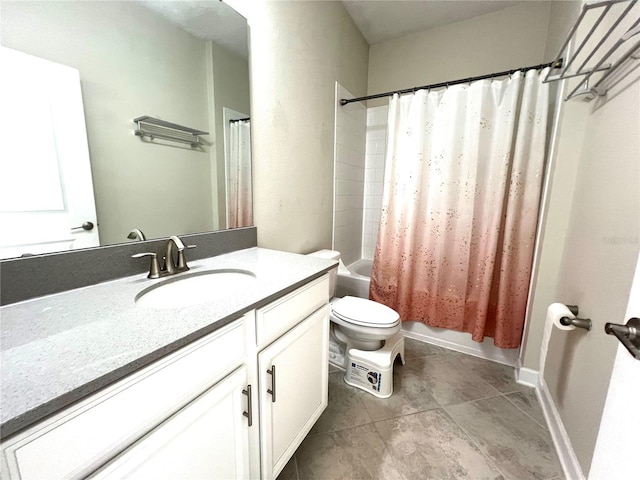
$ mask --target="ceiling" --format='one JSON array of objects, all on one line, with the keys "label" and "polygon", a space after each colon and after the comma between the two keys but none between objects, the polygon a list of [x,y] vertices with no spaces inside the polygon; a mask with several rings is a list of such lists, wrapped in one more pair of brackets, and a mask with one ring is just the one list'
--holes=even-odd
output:
[{"label": "ceiling", "polygon": [[[404,36],[408,34],[467,19],[535,0],[341,0],[369,45]],[[212,40],[241,55],[248,57],[246,26],[245,20],[226,4],[230,0],[182,0],[178,1],[156,0],[137,0],[142,4],[175,23],[197,37]]]},{"label": "ceiling", "polygon": [[159,14],[198,38],[210,40],[248,59],[247,21],[224,2],[216,0],[182,0],[178,1],[156,0],[138,0],[141,4]]},{"label": "ceiling", "polygon": [[384,41],[404,36],[408,34],[460,21],[524,3],[531,0],[510,1],[506,0],[416,0],[412,1],[404,0],[342,0],[342,2],[367,41],[370,45]]}]

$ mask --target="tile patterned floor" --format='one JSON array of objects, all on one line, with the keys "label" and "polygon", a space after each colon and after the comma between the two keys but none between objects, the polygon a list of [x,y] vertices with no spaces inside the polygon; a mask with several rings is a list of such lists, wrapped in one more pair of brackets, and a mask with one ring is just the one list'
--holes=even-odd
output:
[{"label": "tile patterned floor", "polygon": [[380,399],[344,383],[341,371],[332,367],[330,371],[328,407],[278,478],[279,480],[380,479],[386,480],[449,479],[560,480],[564,477],[534,391],[515,382],[512,368],[410,339],[405,339],[406,365],[395,364],[394,373],[394,395],[388,399]]}]

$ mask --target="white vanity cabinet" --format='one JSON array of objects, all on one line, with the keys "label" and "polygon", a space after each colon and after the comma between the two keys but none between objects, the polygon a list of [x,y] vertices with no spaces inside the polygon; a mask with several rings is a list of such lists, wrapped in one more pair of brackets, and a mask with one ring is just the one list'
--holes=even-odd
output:
[{"label": "white vanity cabinet", "polygon": [[1,480],[17,480],[75,478],[195,479],[212,478],[236,479],[253,478],[273,479],[277,476],[328,405],[329,276],[325,274],[287,294],[136,372],[62,410],[2,442]]},{"label": "white vanity cabinet", "polygon": [[[243,414],[247,401],[241,390],[246,388],[246,329],[253,327],[254,311],[240,319],[189,345],[69,407],[2,443],[3,463],[3,478],[28,480],[35,479],[84,478],[111,462],[123,472],[129,469],[132,475],[138,477],[135,468],[142,468],[141,472],[166,471],[162,462],[170,461],[177,465],[189,462],[198,451],[223,444],[235,452],[223,458],[220,468],[238,473],[236,478],[246,478],[248,469],[248,420]],[[174,458],[149,455],[149,451],[161,447]],[[215,451],[207,458],[193,468],[211,468],[211,455],[216,456]],[[206,428],[214,428],[215,440]],[[228,413],[236,409],[233,419]],[[215,476],[216,465],[210,476]]]},{"label": "white vanity cabinet", "polygon": [[260,411],[260,460],[263,479],[273,479],[279,474],[309,432],[328,404],[329,281],[327,275],[256,311],[258,349],[258,376]]}]

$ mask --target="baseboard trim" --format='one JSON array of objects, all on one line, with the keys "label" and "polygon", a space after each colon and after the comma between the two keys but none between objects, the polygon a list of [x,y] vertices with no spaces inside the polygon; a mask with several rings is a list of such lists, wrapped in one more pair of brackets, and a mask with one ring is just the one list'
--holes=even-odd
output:
[{"label": "baseboard trim", "polygon": [[564,472],[565,477],[570,480],[585,480],[585,477],[562,421],[559,413],[543,378],[539,376],[536,394],[543,411],[558,457]]},{"label": "baseboard trim", "polygon": [[516,368],[516,379],[517,383],[531,387],[535,388],[539,388],[539,372],[535,370],[524,367]]},{"label": "baseboard trim", "polygon": [[473,343],[478,345],[465,345],[449,340],[423,333],[416,332],[409,330],[403,329],[403,333],[405,337],[410,338],[456,351],[492,361],[514,367],[516,366],[517,358],[517,351],[512,349],[507,349],[506,353],[503,349],[487,344]]}]

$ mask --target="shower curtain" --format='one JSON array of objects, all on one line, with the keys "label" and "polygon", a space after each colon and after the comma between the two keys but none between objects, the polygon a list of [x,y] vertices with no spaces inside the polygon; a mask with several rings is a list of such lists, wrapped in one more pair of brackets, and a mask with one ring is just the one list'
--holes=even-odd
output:
[{"label": "shower curtain", "polygon": [[250,226],[253,224],[252,215],[252,195],[250,125],[250,120],[242,120],[230,123],[229,138],[229,156],[227,168],[227,211],[228,223],[227,228]]},{"label": "shower curtain", "polygon": [[471,333],[473,340],[481,342],[485,336],[493,337],[495,346],[516,349],[520,343],[526,308],[545,156],[549,102],[549,87],[542,83],[546,70],[517,73],[505,80],[483,80],[438,91],[419,91],[411,95],[391,98],[389,110],[389,124],[382,212],[370,288],[370,297],[395,309],[403,320],[421,321],[431,326]]}]

